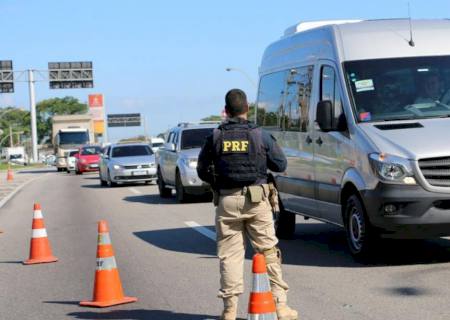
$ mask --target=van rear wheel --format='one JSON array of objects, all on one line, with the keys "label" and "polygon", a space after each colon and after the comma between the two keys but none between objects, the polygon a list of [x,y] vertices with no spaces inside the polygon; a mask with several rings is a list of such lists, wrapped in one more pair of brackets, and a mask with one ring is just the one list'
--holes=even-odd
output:
[{"label": "van rear wheel", "polygon": [[276,236],[280,239],[292,239],[294,238],[296,222],[296,217],[295,213],[289,212],[285,210],[280,199],[279,200],[279,204],[280,212],[275,214],[275,224]]},{"label": "van rear wheel", "polygon": [[370,252],[372,252],[377,238],[377,234],[370,222],[367,216],[365,208],[362,202],[358,196],[353,194],[347,200],[345,210],[345,226],[347,237],[348,246],[352,255],[357,258],[367,258]]}]

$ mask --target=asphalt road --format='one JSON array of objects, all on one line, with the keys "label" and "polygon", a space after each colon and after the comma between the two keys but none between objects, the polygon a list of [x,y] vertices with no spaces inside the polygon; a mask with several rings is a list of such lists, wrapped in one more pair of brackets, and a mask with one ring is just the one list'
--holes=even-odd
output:
[{"label": "asphalt road", "polygon": [[[156,186],[133,185],[114,188],[101,188],[95,174],[78,176],[55,173],[35,173],[40,177],[31,182],[0,210],[0,227],[6,232],[0,235],[0,319],[123,319],[188,320],[218,319],[221,309],[221,302],[216,296],[219,282],[218,267],[215,251],[212,204],[202,202],[178,205],[174,199],[164,200],[159,198]],[[312,221],[305,222],[299,218],[297,222],[296,239],[279,243],[283,253],[285,277],[291,288],[289,296],[290,304],[298,310],[302,319],[320,320],[387,319],[429,320],[450,319],[450,241],[446,239],[430,241],[386,241],[380,248],[374,262],[365,264],[355,263],[346,249],[344,233],[335,227]],[[78,306],[78,301],[91,298],[96,259],[97,222],[100,218],[108,221],[123,286],[127,295],[139,297],[139,302],[105,309],[92,309]],[[24,266],[21,262],[28,257],[33,202],[41,202],[48,234],[55,254],[59,259],[58,263]],[[251,274],[250,249],[246,266],[246,293],[241,297],[239,316],[245,320]]]}]

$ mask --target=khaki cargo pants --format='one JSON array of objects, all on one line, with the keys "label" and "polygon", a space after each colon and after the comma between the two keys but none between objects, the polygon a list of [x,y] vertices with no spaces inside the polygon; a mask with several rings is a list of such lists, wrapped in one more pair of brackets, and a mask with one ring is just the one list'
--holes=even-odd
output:
[{"label": "khaki cargo pants", "polygon": [[275,233],[272,210],[266,194],[260,203],[252,203],[245,189],[233,189],[221,190],[219,201],[216,211],[217,250],[220,261],[221,286],[218,297],[225,298],[240,295],[244,292],[243,276],[246,236],[250,242],[256,252],[265,252],[267,268],[273,295],[277,302],[286,302],[288,285],[282,280],[281,259],[279,250],[275,248],[278,242]]}]

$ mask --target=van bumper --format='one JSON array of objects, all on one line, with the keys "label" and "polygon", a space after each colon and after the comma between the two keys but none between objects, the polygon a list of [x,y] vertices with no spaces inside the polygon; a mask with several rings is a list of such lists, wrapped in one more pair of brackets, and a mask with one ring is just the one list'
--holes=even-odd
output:
[{"label": "van bumper", "polygon": [[[429,192],[418,185],[414,186],[398,185],[379,183],[376,189],[363,191],[363,199],[368,216],[371,224],[381,231],[381,233],[387,236],[406,238],[416,238],[450,236],[450,193],[441,193]],[[392,212],[386,211],[388,205],[393,205],[397,209]]]}]

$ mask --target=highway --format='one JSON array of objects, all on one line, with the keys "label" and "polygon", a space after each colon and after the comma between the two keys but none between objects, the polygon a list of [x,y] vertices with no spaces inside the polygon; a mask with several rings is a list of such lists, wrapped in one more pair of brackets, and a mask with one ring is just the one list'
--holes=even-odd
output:
[{"label": "highway", "polygon": [[[218,319],[223,304],[216,296],[219,283],[219,271],[214,239],[214,209],[211,203],[200,202],[177,205],[174,199],[160,199],[156,185],[136,185],[111,188],[100,187],[96,173],[77,176],[54,172],[40,172],[32,182],[27,185],[0,209],[0,226],[4,233],[0,234],[0,319],[122,319],[189,320]],[[373,263],[363,264],[355,262],[347,250],[343,231],[330,225],[298,218],[295,240],[281,242],[285,277],[290,286],[289,304],[300,312],[301,319],[318,320],[390,319],[435,320],[450,318],[450,241],[446,239],[419,241],[384,241]],[[80,307],[77,302],[91,298],[96,261],[97,221],[103,218],[109,223],[112,242],[125,293],[139,298],[139,302],[102,309]],[[60,260],[56,263],[25,266],[21,262],[28,258],[34,201],[41,204],[47,230],[54,254]],[[248,250],[246,265],[246,293],[240,298],[239,317],[245,320],[251,277],[251,250]]]}]

